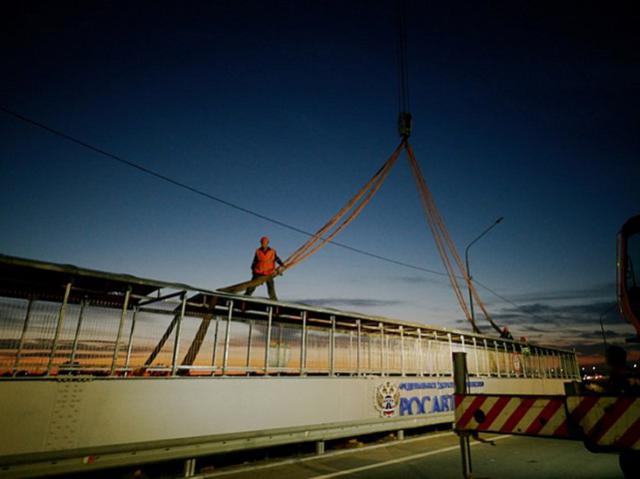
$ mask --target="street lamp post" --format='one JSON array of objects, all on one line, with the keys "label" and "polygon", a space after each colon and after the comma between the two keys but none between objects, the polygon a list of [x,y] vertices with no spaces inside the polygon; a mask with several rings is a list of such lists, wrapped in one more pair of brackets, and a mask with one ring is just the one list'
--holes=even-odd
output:
[{"label": "street lamp post", "polygon": [[492,229],[501,222],[505,218],[501,216],[472,241],[469,243],[465,249],[465,257],[466,271],[469,283],[468,286],[468,290],[470,306],[470,310],[472,322],[474,328],[474,332],[478,333],[480,332],[476,325],[475,320],[474,308],[473,303],[473,297],[470,285],[472,278],[470,273],[469,260],[468,252],[470,247],[485,235]]},{"label": "street lamp post", "polygon": [[605,352],[606,354],[607,347],[607,343],[606,336],[603,324],[603,317],[618,305],[615,301],[614,303],[601,313],[599,319],[603,341]]}]

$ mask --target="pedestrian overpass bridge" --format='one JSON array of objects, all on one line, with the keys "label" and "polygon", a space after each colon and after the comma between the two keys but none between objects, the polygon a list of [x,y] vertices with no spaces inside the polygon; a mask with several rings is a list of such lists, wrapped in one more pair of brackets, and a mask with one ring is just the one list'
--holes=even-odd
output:
[{"label": "pedestrian overpass bridge", "polygon": [[0,255],[0,474],[3,478],[88,471],[103,468],[184,458],[187,476],[194,472],[197,457],[219,453],[288,443],[315,442],[320,453],[326,440],[385,431],[401,431],[436,424],[453,422],[452,352],[467,353],[471,392],[506,394],[564,394],[564,383],[580,379],[575,352],[350,312],[222,293],[176,284]]}]

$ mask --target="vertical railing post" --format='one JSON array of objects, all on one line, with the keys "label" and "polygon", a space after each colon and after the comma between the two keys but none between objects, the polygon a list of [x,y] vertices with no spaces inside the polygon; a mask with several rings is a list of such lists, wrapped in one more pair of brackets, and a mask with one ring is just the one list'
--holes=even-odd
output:
[{"label": "vertical railing post", "polygon": [[544,362],[542,358],[542,351],[540,351],[540,348],[536,348],[536,356],[538,359],[538,377],[544,378],[548,377],[544,367]]},{"label": "vertical railing post", "polygon": [[276,363],[278,368],[282,368],[284,362],[284,356],[282,352],[283,351],[284,337],[284,324],[280,322],[279,327],[278,337],[277,352],[277,361]]},{"label": "vertical railing post", "polygon": [[216,315],[216,322],[214,332],[214,336],[212,348],[212,364],[211,362],[212,370],[212,375],[215,375],[217,366],[216,365],[217,343],[218,343],[219,327],[221,315]]},{"label": "vertical railing post", "polygon": [[497,343],[494,339],[493,344],[494,342],[494,349],[496,361],[497,375],[497,377],[501,377],[500,357],[499,356]]},{"label": "vertical railing post", "polygon": [[306,366],[306,358],[307,336],[307,311],[302,311],[301,315],[302,321],[301,349],[300,354],[300,374],[301,376],[305,374]]},{"label": "vertical railing post", "polygon": [[228,300],[228,312],[227,321],[225,329],[225,335],[223,356],[222,375],[224,376],[226,373],[228,368],[228,364],[230,340],[230,330],[233,313],[233,300]]},{"label": "vertical railing post", "polygon": [[522,361],[524,377],[533,377],[533,375],[531,374],[529,361],[531,354],[529,346],[525,345],[525,347],[520,346],[520,353]]},{"label": "vertical railing post", "polygon": [[181,302],[180,311],[176,325],[175,330],[175,335],[172,356],[171,375],[176,375],[178,367],[178,359],[180,346],[181,332],[181,328],[183,320],[185,315],[187,295],[185,290],[181,295]]},{"label": "vertical railing post", "polygon": [[[458,352],[453,353],[453,367],[455,390],[455,396],[467,394],[468,375],[466,360],[466,353]],[[458,432],[462,461],[463,477],[466,479],[470,479],[472,476],[472,468],[470,444],[468,433]]]},{"label": "vertical railing post", "polygon": [[380,366],[381,376],[385,376],[386,371],[385,364],[385,341],[384,326],[382,322],[379,323],[380,333]]},{"label": "vertical railing post", "polygon": [[385,368],[388,376],[389,375],[390,375],[392,371],[392,356],[390,344],[391,339],[391,334],[385,334],[385,339],[384,343],[386,363]]},{"label": "vertical railing post", "polygon": [[478,355],[477,342],[475,335],[472,339],[474,357],[476,376],[480,376],[480,368]]},{"label": "vertical railing post", "polygon": [[538,377],[545,378],[547,377],[547,373],[545,369],[544,363],[544,359],[542,356],[542,352],[540,348],[536,348],[536,356],[538,356]]},{"label": "vertical railing post", "polygon": [[81,300],[80,309],[77,323],[73,341],[72,345],[72,349],[70,357],[70,365],[72,368],[76,357],[79,340],[80,333],[83,320],[85,307],[87,302],[87,298]]},{"label": "vertical railing post", "polygon": [[131,291],[131,287],[129,287],[125,293],[121,315],[117,333],[115,342],[114,349],[110,371],[110,375],[114,375],[116,367],[120,345],[120,341],[122,334],[126,318]]},{"label": "vertical railing post", "polygon": [[71,289],[72,284],[70,281],[66,286],[63,301],[59,309],[58,318],[55,331],[50,354],[48,361],[46,372],[47,376],[51,374],[52,369],[54,360],[59,338],[62,328],[64,321],[67,304]]},{"label": "vertical railing post", "polygon": [[520,364],[520,375],[525,378],[527,377],[527,369],[525,363],[526,363],[521,347],[517,349],[515,344],[513,344],[514,358],[517,358]]},{"label": "vertical railing post", "polygon": [[433,349],[435,349],[435,352],[433,352],[434,361],[433,362],[433,368],[432,373],[435,373],[435,377],[439,377],[440,375],[439,360],[439,343],[438,336],[436,331],[434,331],[433,336],[434,334],[434,339],[432,345]]},{"label": "vertical railing post", "polygon": [[581,379],[581,374],[580,367],[578,362],[576,353],[574,347],[573,352],[573,354],[571,360],[573,367],[573,375],[574,379],[579,380]]},{"label": "vertical railing post", "polygon": [[249,323],[248,341],[247,348],[246,364],[245,368],[245,372],[249,373],[251,355],[252,343],[252,331],[253,333],[254,320],[250,320]]},{"label": "vertical railing post", "polygon": [[543,358],[543,368],[546,379],[551,377],[551,371],[550,362],[548,358],[548,353],[544,349],[541,353],[541,357]]},{"label": "vertical railing post", "polygon": [[372,359],[373,351],[372,347],[373,345],[373,333],[371,334],[367,334],[367,372],[370,373],[373,371],[373,357]]},{"label": "vertical railing post", "polygon": [[505,351],[505,355],[507,358],[507,362],[509,366],[509,376],[518,377],[520,373],[516,370],[515,363],[517,359],[515,352],[515,344],[511,344],[511,351],[508,345],[505,341],[504,345]]},{"label": "vertical railing post", "polygon": [[335,343],[336,323],[336,319],[335,315],[332,315],[331,318],[330,342],[329,349],[329,361],[330,359],[329,370],[330,376],[334,376],[335,372]]},{"label": "vertical railing post", "polygon": [[357,375],[360,376],[361,374],[361,345],[362,347],[361,340],[361,332],[362,334],[361,327],[361,320],[357,318],[356,322],[357,328],[357,346],[356,363]]},{"label": "vertical railing post", "polygon": [[505,359],[505,366],[507,378],[512,376],[513,369],[512,366],[512,362],[509,357],[508,347],[506,342],[503,342],[504,355]]},{"label": "vertical railing post", "polygon": [[272,306],[268,306],[267,310],[268,312],[267,332],[265,349],[264,368],[264,374],[268,376],[269,365],[270,359],[271,337],[272,322],[273,314],[273,310]]},{"label": "vertical railing post", "polygon": [[405,346],[404,333],[404,329],[402,325],[400,325],[399,328],[400,335],[401,351],[400,363],[401,369],[401,376],[405,377]]},{"label": "vertical railing post", "polygon": [[26,313],[20,338],[18,348],[15,359],[13,369],[13,374],[16,374],[18,369],[22,353],[29,324],[31,315],[32,307],[34,300],[33,298],[29,298],[28,300]]},{"label": "vertical railing post", "polygon": [[[447,333],[447,336],[449,348],[449,358],[451,358],[453,354],[453,350],[452,335],[451,333]],[[447,372],[450,371],[449,369]]]},{"label": "vertical railing post", "polygon": [[349,330],[349,343],[348,364],[349,362],[348,372],[352,375],[354,371],[353,366],[353,330]]},{"label": "vertical railing post", "polygon": [[417,361],[418,373],[420,377],[424,377],[424,370],[423,366],[424,362],[423,354],[422,335],[421,329],[419,327],[417,330],[417,338],[418,356]]},{"label": "vertical railing post", "polygon": [[489,350],[488,343],[486,338],[483,338],[484,351],[485,365],[486,374],[490,377],[492,374],[490,356]]},{"label": "vertical railing post", "polygon": [[126,356],[124,368],[125,372],[125,375],[128,375],[128,370],[132,353],[134,332],[135,331],[136,321],[138,310],[137,305],[133,310],[131,326],[128,339],[127,351]]}]

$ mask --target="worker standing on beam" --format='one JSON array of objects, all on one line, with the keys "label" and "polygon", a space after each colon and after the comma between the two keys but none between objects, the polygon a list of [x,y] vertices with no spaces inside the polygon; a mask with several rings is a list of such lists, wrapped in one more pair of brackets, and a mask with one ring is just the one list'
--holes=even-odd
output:
[{"label": "worker standing on beam", "polygon": [[[281,259],[277,256],[275,249],[269,247],[269,237],[263,236],[260,241],[261,245],[256,251],[254,257],[251,267],[252,271],[252,280],[267,276],[269,278],[265,281],[267,286],[269,297],[272,300],[277,300],[273,277],[274,273],[281,274],[284,270],[284,264]],[[257,286],[250,286],[245,290],[245,295],[252,295]],[[280,266],[276,270],[276,263]]]}]

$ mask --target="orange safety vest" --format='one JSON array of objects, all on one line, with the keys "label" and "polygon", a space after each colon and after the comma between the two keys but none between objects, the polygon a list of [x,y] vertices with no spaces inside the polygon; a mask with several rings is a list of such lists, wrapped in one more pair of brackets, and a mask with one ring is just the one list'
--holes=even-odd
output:
[{"label": "orange safety vest", "polygon": [[273,248],[269,248],[265,251],[262,250],[262,248],[258,248],[255,253],[254,266],[253,270],[255,274],[264,275],[272,275],[275,271],[275,266],[276,252]]}]

